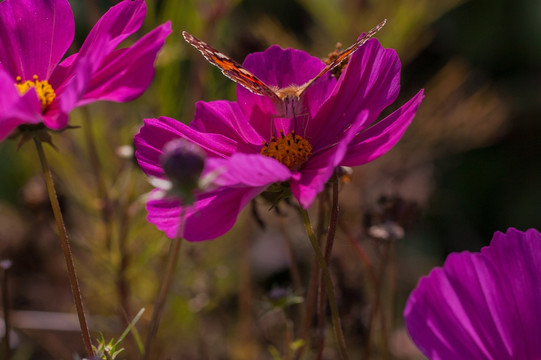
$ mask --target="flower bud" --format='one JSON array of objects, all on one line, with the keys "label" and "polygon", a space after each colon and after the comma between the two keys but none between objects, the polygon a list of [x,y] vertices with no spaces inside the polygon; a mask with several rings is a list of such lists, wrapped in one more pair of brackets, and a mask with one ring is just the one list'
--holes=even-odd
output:
[{"label": "flower bud", "polygon": [[193,191],[199,188],[199,180],[205,164],[206,154],[199,146],[181,138],[173,140],[165,145],[160,161],[163,169],[166,175],[171,182],[172,187],[169,192],[169,195],[178,196],[186,204],[193,203]]}]

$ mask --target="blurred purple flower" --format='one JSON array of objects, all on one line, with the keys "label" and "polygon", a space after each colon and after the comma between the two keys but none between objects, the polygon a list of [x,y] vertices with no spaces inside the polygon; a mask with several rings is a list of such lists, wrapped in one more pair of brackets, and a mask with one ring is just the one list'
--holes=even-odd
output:
[{"label": "blurred purple flower", "polygon": [[[401,62],[393,49],[383,49],[377,40],[372,39],[352,55],[348,65],[338,80],[329,75],[320,79],[307,90],[303,97],[303,112],[291,118],[277,118],[276,106],[269,98],[252,93],[237,85],[237,101],[198,102],[193,120],[189,126],[170,118],[148,119],[135,139],[137,160],[148,175],[160,178],[164,176],[159,161],[163,145],[173,139],[181,137],[200,145],[210,158],[231,158],[232,162],[223,165],[232,186],[218,189],[200,196],[186,217],[184,238],[193,241],[212,239],[228,231],[233,225],[241,209],[252,199],[274,183],[288,181],[292,195],[297,199],[303,208],[308,208],[329,179],[337,166],[355,166],[369,162],[387,152],[400,138],[412,120],[423,97],[422,90],[400,108],[380,121],[375,122],[382,110],[394,102],[399,93]],[[264,52],[249,55],[243,65],[267,84],[283,87],[293,84],[303,84],[318,74],[325,65],[322,61],[302,51],[272,46]],[[148,220],[171,237],[175,236],[178,228],[179,203],[160,200],[152,200],[147,203]],[[238,176],[235,180],[232,173]]]},{"label": "blurred purple flower", "polygon": [[0,3],[0,93],[0,141],[9,135],[18,125],[43,123],[47,127],[54,130],[62,129],[68,125],[68,113],[76,107],[99,100],[122,102],[129,101],[141,95],[149,85],[154,75],[154,61],[171,30],[170,22],[163,24],[141,38],[130,47],[115,50],[120,43],[140,28],[145,17],[146,7],[144,0],[125,0],[110,9],[96,24],[83,44],[80,51],[60,61],[72,43],[74,36],[74,19],[68,0],[5,0]]},{"label": "blurred purple flower", "polygon": [[197,145],[183,138],[179,138],[171,141],[164,146],[161,161],[161,166],[169,181],[167,186],[169,189],[165,195],[167,195],[179,198],[183,205],[191,205],[195,201],[193,193],[201,187],[201,175],[205,165],[206,153]]},{"label": "blurred purple flower", "polygon": [[422,278],[408,299],[404,313],[407,329],[412,339],[424,354],[431,360],[480,359],[504,360],[541,359],[541,233],[533,229],[523,232],[511,228],[506,233],[496,232],[490,245],[482,249],[480,253],[461,252],[449,255],[443,267],[432,270],[429,276]]}]

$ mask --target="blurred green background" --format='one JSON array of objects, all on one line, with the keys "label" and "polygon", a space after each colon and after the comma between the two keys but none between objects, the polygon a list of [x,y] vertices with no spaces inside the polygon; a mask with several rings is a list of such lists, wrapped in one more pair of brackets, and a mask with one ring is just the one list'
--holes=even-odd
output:
[{"label": "blurred green background", "polygon": [[[145,117],[170,116],[189,123],[197,100],[234,99],[236,86],[182,40],[181,31],[186,30],[241,62],[246,55],[274,44],[302,49],[323,59],[341,41],[345,46],[386,17],[389,22],[377,36],[384,47],[395,48],[403,62],[401,95],[393,108],[397,108],[423,87],[426,95],[417,115],[401,142],[385,156],[354,171],[352,182],[341,186],[341,217],[349,225],[337,234],[333,266],[348,343],[355,357],[360,351],[366,331],[366,315],[370,294],[365,288],[366,276],[358,257],[353,254],[346,230],[377,260],[379,245],[366,236],[368,215],[376,211],[382,195],[414,204],[418,215],[395,250],[397,304],[393,308],[396,326],[391,338],[392,359],[420,358],[407,342],[400,317],[404,302],[420,276],[442,263],[449,251],[476,250],[487,244],[496,230],[505,231],[508,227],[541,229],[541,140],[541,2],[534,0],[437,0],[355,0],[231,0],[147,0],[148,10],[145,24],[137,36],[170,19],[174,29],[157,61],[155,81],[145,94],[130,104],[97,103],[71,113],[71,125],[89,126],[96,139],[108,196],[106,204],[99,196],[96,172],[91,163],[83,129],[74,129],[52,136],[58,151],[48,148],[76,258],[86,304],[96,338],[99,330],[108,338],[119,336],[128,320],[143,306],[147,309],[137,328],[144,335],[170,242],[145,220],[144,195],[152,188],[130,155],[132,140]],[[258,207],[267,228],[260,229],[248,208],[232,231],[220,239],[204,243],[184,244],[177,275],[158,337],[159,359],[271,359],[270,345],[283,352],[284,313],[269,310],[268,293],[275,287],[284,287],[304,295],[290,280],[283,227],[293,246],[305,288],[312,256],[301,224],[292,208],[282,207],[283,217],[278,217],[262,203]],[[29,142],[18,149],[16,141],[3,141],[0,146],[0,258],[13,260],[10,283],[17,346],[14,359],[48,359],[69,358],[83,350],[76,324],[63,320],[58,328],[46,315],[73,312],[72,300],[50,209],[40,174],[36,153]],[[72,52],[80,46],[92,25],[115,2],[103,0],[70,0],[76,19],[76,38]],[[127,337],[125,358],[138,358],[132,337]],[[295,305],[285,311],[287,317],[295,318]]]}]

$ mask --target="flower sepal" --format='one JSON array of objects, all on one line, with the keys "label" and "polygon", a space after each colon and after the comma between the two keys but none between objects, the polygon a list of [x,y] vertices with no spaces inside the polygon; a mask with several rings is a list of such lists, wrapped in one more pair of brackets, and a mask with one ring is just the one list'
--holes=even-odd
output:
[{"label": "flower sepal", "polygon": [[36,124],[24,124],[19,126],[7,139],[11,139],[13,140],[19,137],[21,137],[17,145],[17,150],[25,143],[35,138],[43,143],[47,143],[52,146],[55,150],[59,149],[53,144],[52,139],[50,132],[53,131],[56,133],[60,133],[68,130],[75,129],[79,129],[80,126],[69,125],[62,129],[58,130],[52,130],[48,128],[42,123]]},{"label": "flower sepal", "polygon": [[52,138],[48,130],[42,122],[38,124],[24,124],[19,126],[15,132],[8,137],[8,139],[15,139],[21,137],[17,145],[17,149],[21,148],[23,144],[31,140],[35,139],[42,143],[47,143],[52,146],[56,150],[58,150],[56,146],[52,143]]}]

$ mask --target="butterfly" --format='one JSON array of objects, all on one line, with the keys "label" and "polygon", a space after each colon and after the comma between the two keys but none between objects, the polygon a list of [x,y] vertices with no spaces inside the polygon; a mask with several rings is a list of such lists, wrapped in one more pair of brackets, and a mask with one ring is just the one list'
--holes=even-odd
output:
[{"label": "butterfly", "polygon": [[253,74],[237,62],[185,31],[182,34],[185,40],[191,45],[201,52],[205,59],[220,69],[224,75],[247,89],[253,93],[270,98],[275,104],[279,113],[285,117],[294,117],[295,113],[302,101],[302,98],[308,88],[324,75],[338,66],[349,57],[372,37],[385,25],[387,19],[385,19],[369,31],[341,53],[321,70],[316,76],[307,82],[301,85],[294,84],[281,88],[274,86],[267,85]]}]

